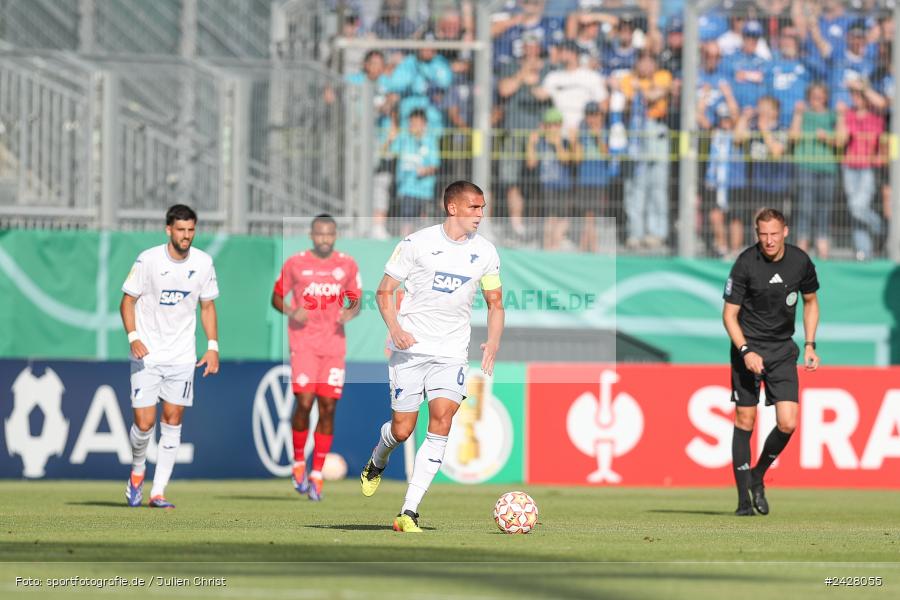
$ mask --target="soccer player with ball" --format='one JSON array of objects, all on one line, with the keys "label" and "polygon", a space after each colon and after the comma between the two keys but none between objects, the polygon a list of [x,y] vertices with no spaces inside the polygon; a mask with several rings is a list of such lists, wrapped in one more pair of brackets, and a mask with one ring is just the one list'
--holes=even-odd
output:
[{"label": "soccer player with ball", "polygon": [[[376,491],[391,452],[414,432],[420,404],[427,398],[429,417],[427,437],[416,455],[413,472],[403,504],[393,523],[394,530],[400,532],[420,532],[418,508],[442,462],[453,417],[465,397],[472,305],[479,286],[488,306],[488,339],[482,346],[482,371],[492,373],[504,323],[499,257],[493,244],[476,233],[484,212],[484,192],[472,182],[456,181],[444,190],[443,201],[446,218],[443,223],[417,231],[399,243],[385,267],[385,273],[377,292],[377,304],[388,329],[392,354],[389,360],[392,420],[383,424],[377,444],[361,475],[362,493],[371,497]],[[401,309],[397,310],[395,294],[401,283],[405,283],[406,292]]]}]

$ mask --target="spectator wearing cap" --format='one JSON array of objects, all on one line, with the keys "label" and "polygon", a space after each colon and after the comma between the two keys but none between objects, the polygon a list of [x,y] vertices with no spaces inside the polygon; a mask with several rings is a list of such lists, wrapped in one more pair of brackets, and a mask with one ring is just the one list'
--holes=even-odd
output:
[{"label": "spectator wearing cap", "polygon": [[749,35],[757,39],[752,52],[764,60],[770,60],[772,56],[767,42],[764,36],[764,30],[759,21],[751,20],[744,15],[735,15],[730,18],[730,28],[717,39],[723,56],[727,57],[741,52],[746,45],[745,38]]},{"label": "spectator wearing cap", "polygon": [[572,186],[571,164],[573,157],[571,141],[563,134],[563,126],[564,116],[558,108],[550,107],[544,113],[540,131],[531,132],[526,149],[526,161],[529,169],[537,169],[540,186],[540,196],[538,204],[540,208],[539,216],[543,217],[544,229],[544,248],[548,250],[558,249],[562,244],[568,227],[567,206]]},{"label": "spectator wearing cap", "polygon": [[604,113],[599,103],[591,101],[585,107],[585,116],[580,126],[574,146],[576,170],[576,189],[574,197],[573,216],[582,218],[582,229],[579,241],[579,249],[588,252],[595,252],[599,249],[595,217],[603,213],[609,204],[609,186],[618,173],[618,155],[622,152],[617,152],[614,145],[611,149],[608,132],[604,125]]},{"label": "spectator wearing cap", "polygon": [[626,217],[626,246],[634,250],[642,245],[650,249],[659,249],[668,237],[669,223],[668,216],[669,130],[665,122],[672,78],[671,73],[659,68],[652,53],[645,51],[641,55],[632,73],[627,74],[620,80],[621,91],[630,105],[629,127],[629,139],[630,169],[625,179],[624,202]]},{"label": "spectator wearing cap", "polygon": [[493,14],[491,20],[491,36],[493,40],[493,59],[496,66],[513,63],[523,56],[523,37],[527,32],[538,39],[544,54],[548,53],[552,47],[565,39],[565,24],[563,19],[545,15],[545,0],[519,0],[515,2],[507,2],[503,10]]},{"label": "spectator wearing cap", "polygon": [[792,122],[794,107],[798,101],[803,100],[811,80],[810,72],[805,63],[799,56],[800,44],[797,29],[787,27],[782,30],[779,43],[779,51],[769,65],[769,72],[767,78],[768,89],[767,93],[777,99],[781,105],[780,118],[780,128],[785,129],[789,128]]},{"label": "spectator wearing cap", "polygon": [[716,41],[729,30],[729,24],[727,16],[720,10],[715,8],[705,12],[698,17],[698,36],[701,43]]},{"label": "spectator wearing cap", "polygon": [[384,39],[407,39],[416,37],[417,31],[417,25],[410,19],[406,15],[406,11],[405,0],[383,0],[380,15],[377,21],[373,24],[372,29],[373,33],[379,38]]},{"label": "spectator wearing cap", "polygon": [[838,161],[836,155],[836,113],[829,108],[828,89],[822,82],[816,82],[809,86],[806,93],[806,101],[797,101],[790,131],[790,138],[794,145],[793,149],[797,195],[797,208],[794,220],[797,244],[803,251],[808,251],[811,238],[815,240],[817,258],[828,258],[831,216],[834,209],[834,196],[838,186]]},{"label": "spectator wearing cap", "polygon": [[554,106],[560,110],[564,118],[563,127],[566,135],[570,135],[576,131],[583,117],[585,105],[592,100],[602,105],[607,101],[608,93],[604,77],[598,72],[580,65],[578,47],[573,41],[566,41],[558,46],[558,54],[561,68],[550,71],[544,78],[539,89],[534,92],[541,99],[551,99]]},{"label": "spectator wearing cap", "polygon": [[818,77],[824,79],[828,82],[831,94],[832,108],[836,107],[840,104],[849,105],[851,90],[860,90],[869,97],[869,101],[875,104],[881,104],[877,92],[871,88],[871,79],[876,67],[875,57],[876,45],[868,43],[865,22],[857,19],[848,26],[846,36],[846,43],[840,48],[832,46],[819,29],[817,21],[813,21],[810,30],[810,34],[818,50],[818,55],[810,57],[809,62],[811,68]]},{"label": "spectator wearing cap", "polygon": [[531,187],[529,176],[530,172],[523,169],[527,141],[530,133],[540,128],[544,111],[552,104],[540,88],[541,82],[550,71],[548,61],[543,57],[539,38],[527,32],[523,40],[523,56],[515,63],[501,64],[499,68],[498,96],[504,104],[503,128],[506,132],[498,173],[501,186],[505,188],[508,215],[513,235],[520,239],[525,235],[526,229],[523,220],[525,200],[524,191]]},{"label": "spectator wearing cap", "polygon": [[725,58],[724,67],[737,102],[740,108],[755,107],[757,100],[766,93],[766,77],[769,70],[769,61],[757,55],[757,48],[764,30],[758,21],[747,21],[742,28],[742,45],[739,51]]}]

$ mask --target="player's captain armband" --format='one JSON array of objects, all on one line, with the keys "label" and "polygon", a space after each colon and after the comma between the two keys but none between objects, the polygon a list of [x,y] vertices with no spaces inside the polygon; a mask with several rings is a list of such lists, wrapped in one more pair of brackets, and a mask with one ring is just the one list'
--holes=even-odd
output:
[{"label": "player's captain armband", "polygon": [[482,289],[486,291],[497,289],[501,287],[501,282],[499,274],[490,274],[482,277],[480,281]]}]

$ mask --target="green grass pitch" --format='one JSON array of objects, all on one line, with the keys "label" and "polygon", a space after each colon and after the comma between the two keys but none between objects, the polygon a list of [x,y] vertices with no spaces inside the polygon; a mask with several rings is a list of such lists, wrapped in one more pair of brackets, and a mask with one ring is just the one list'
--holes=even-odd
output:
[{"label": "green grass pitch", "polygon": [[[173,481],[168,495],[179,507],[171,512],[124,506],[123,482],[0,482],[0,597],[59,598],[391,598],[401,600],[516,598],[728,598],[900,598],[900,501],[896,492],[847,490],[768,490],[772,514],[738,519],[731,514],[736,503],[731,489],[593,488],[525,487],[540,507],[539,525],[533,534],[512,536],[497,531],[490,514],[497,496],[518,486],[433,486],[421,507],[423,534],[394,534],[389,525],[401,502],[406,485],[385,481],[374,498],[362,498],[356,480],[326,484],[324,501],[316,504],[298,496],[287,481]],[[143,578],[144,587],[49,587],[49,578]],[[825,586],[826,577],[882,577],[882,586]],[[17,585],[16,577],[40,579],[41,587]],[[227,585],[205,585],[195,577],[224,578]],[[188,582],[176,588],[174,577]]]}]

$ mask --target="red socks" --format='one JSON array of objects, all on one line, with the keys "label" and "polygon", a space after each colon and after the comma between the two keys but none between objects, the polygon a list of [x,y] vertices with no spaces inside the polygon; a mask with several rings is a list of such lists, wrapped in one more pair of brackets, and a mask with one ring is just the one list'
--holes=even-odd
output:
[{"label": "red socks", "polygon": [[331,447],[333,439],[333,434],[321,434],[316,432],[314,435],[314,450],[312,464],[312,471],[317,471],[321,472],[325,461],[325,458]]},{"label": "red socks", "polygon": [[305,447],[308,435],[308,429],[301,431],[293,430],[292,433],[293,437],[294,457],[295,462],[305,462]]},{"label": "red socks", "polygon": [[[314,433],[314,447],[312,461],[312,471],[321,471],[325,462],[325,458],[330,450],[334,436],[318,433]],[[308,437],[308,430],[298,431],[292,431],[293,436],[294,454],[294,462],[305,462],[304,450]]]}]

